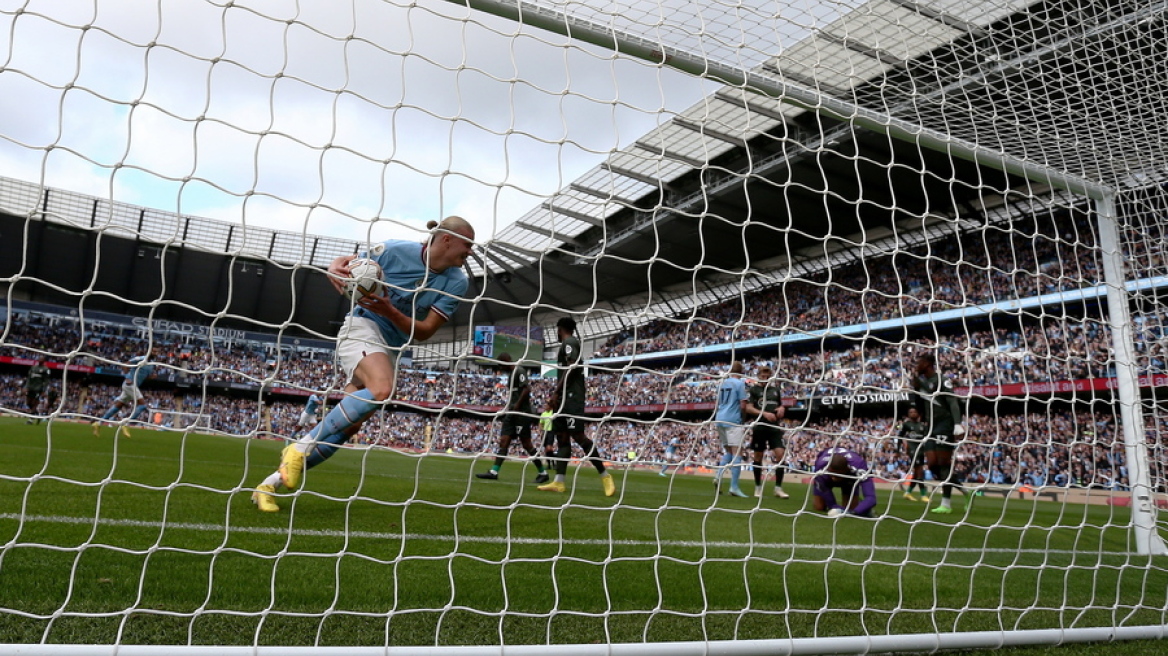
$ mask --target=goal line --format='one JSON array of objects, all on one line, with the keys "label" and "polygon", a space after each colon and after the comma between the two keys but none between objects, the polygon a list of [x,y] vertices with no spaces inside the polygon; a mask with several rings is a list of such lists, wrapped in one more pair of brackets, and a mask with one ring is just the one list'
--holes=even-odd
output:
[{"label": "goal line", "polygon": [[[902,545],[898,546],[876,545],[744,542],[724,540],[647,540],[513,537],[362,531],[358,530],[292,529],[200,523],[152,521],[142,520],[0,513],[0,520],[10,520],[25,523],[46,523],[158,529],[205,532],[306,537],[349,538],[380,540],[415,540],[445,542],[496,544],[658,547],[700,548],[767,549],[826,551],[884,552],[893,553],[910,551],[924,553],[949,554],[993,554],[1058,555],[1077,556],[1088,552],[1070,550],[1046,549],[934,547],[923,545]],[[1117,557],[1135,557],[1138,553],[1117,551],[1104,554]],[[864,521],[857,519],[847,519],[843,521]]]}]

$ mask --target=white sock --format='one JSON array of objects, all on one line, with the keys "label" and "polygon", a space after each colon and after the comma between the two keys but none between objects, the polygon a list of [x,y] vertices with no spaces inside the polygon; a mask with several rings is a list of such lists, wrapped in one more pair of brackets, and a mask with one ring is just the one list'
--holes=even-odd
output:
[{"label": "white sock", "polygon": [[951,500],[950,498],[942,497],[941,502],[941,506],[945,508],[951,508]]},{"label": "white sock", "polygon": [[566,477],[565,475],[557,474],[555,477],[555,482],[561,483],[565,483],[566,481]]},{"label": "white sock", "polygon": [[295,448],[302,454],[307,454],[311,448],[316,442],[315,438],[312,436],[311,432],[307,433],[294,444]]},{"label": "white sock", "polygon": [[283,487],[282,479],[278,470],[263,480],[262,484],[271,486],[278,491]]},{"label": "white sock", "polygon": [[603,478],[608,477],[610,476],[610,472],[606,471],[604,473],[600,474],[600,476],[598,477]]}]

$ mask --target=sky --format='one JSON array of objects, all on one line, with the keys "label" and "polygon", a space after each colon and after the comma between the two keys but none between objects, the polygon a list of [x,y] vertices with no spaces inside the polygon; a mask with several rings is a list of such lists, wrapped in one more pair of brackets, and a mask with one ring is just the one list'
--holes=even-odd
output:
[{"label": "sky", "polygon": [[[232,3],[203,0],[0,0],[0,175],[146,207],[273,228],[364,240],[418,237],[426,221],[455,213],[468,218],[483,242],[621,148],[719,88],[713,83],[439,0],[245,0]],[[798,2],[829,7],[818,14],[791,10],[780,20],[775,1],[621,3],[590,0],[588,18],[754,66],[771,47],[838,10],[839,3]]]}]

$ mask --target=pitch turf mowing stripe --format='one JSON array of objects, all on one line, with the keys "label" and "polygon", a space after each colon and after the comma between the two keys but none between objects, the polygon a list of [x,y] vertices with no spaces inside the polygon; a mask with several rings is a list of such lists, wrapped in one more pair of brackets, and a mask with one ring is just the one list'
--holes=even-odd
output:
[{"label": "pitch turf mowing stripe", "polygon": [[[614,546],[664,546],[688,548],[745,548],[806,549],[832,551],[861,551],[898,552],[910,549],[914,552],[973,554],[998,553],[1044,555],[1084,555],[1085,551],[989,548],[975,548],[830,544],[760,543],[726,541],[711,541],[571,539],[508,537],[357,531],[348,531],[262,527],[226,526],[217,524],[149,521],[122,519],[95,519],[84,517],[70,517],[0,513],[0,519],[33,523],[49,523],[91,525],[95,523],[101,526],[216,532],[230,531],[236,533],[267,535],[290,535],[304,537],[353,538],[384,540],[452,541],[494,544]],[[1138,556],[1133,552],[1109,552],[1105,555],[1120,557]]]}]

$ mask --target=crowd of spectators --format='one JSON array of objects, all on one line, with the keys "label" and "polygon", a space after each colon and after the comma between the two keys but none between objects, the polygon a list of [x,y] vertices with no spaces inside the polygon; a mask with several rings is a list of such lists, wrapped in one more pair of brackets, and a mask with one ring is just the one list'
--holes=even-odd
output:
[{"label": "crowd of spectators", "polygon": [[[967,432],[956,454],[957,472],[966,483],[1037,487],[1050,486],[1126,490],[1129,484],[1124,448],[1109,405],[1104,411],[1080,412],[1052,409],[1042,413],[989,415],[976,413],[966,419]],[[298,438],[306,429],[296,426],[303,404],[282,399],[263,404],[259,397],[200,394],[170,390],[148,390],[148,401],[152,410],[149,423],[173,429],[216,432],[243,437]],[[911,470],[911,460],[896,438],[900,423],[893,417],[813,417],[786,420],[787,455],[784,464],[795,473],[810,473],[817,453],[828,446],[844,445],[865,455],[876,474],[888,480],[902,480]],[[388,408],[373,415],[352,442],[418,452],[428,451],[476,455],[493,453],[497,442],[498,416],[488,413],[473,414]],[[611,418],[589,422],[587,432],[613,462],[657,466],[666,460],[665,447],[675,438],[680,442],[677,451],[682,466],[708,469],[717,463],[722,451],[714,431],[707,422],[666,419],[654,421]],[[83,395],[76,385],[63,395],[58,408],[42,408],[42,414],[87,421],[103,413],[118,391],[117,385],[89,385]],[[1154,406],[1146,412],[1146,437],[1155,480],[1162,485],[1168,468],[1168,407]],[[6,410],[24,411],[20,376],[8,374],[0,376],[0,402]]]},{"label": "crowd of spectators", "polygon": [[[850,325],[973,304],[1014,299],[1099,283],[1095,238],[1088,217],[1077,214],[1026,216],[1006,225],[991,225],[888,254],[874,256],[701,309],[696,315],[659,320],[613,337],[595,356],[644,353]],[[904,365],[920,348],[936,348],[943,367],[959,386],[986,386],[1113,376],[1110,330],[1101,318],[1042,314],[1040,318],[1009,328],[964,331],[959,324],[939,329],[936,338],[889,343],[872,336],[850,343],[824,341],[786,348],[776,357],[747,364],[773,366],[787,396],[801,398],[862,390],[895,390],[907,387]],[[331,353],[322,349],[276,348],[270,343],[209,341],[201,337],[153,334],[164,366],[199,383],[293,388],[324,391],[339,390],[341,381]],[[0,346],[0,356],[33,357],[46,351],[53,360],[82,364],[121,363],[148,350],[143,329],[106,323],[82,323],[75,317],[10,313]],[[640,367],[594,368],[589,377],[589,403],[594,407],[709,402],[710,386],[726,364],[714,364],[677,371],[648,371]],[[503,378],[494,373],[458,367],[448,371],[402,370],[395,398],[417,404],[499,406],[505,398]],[[1134,313],[1136,356],[1140,373],[1168,373],[1163,311],[1154,306]]]},{"label": "crowd of spectators", "polygon": [[307,389],[326,389],[336,386],[339,380],[334,367],[332,352],[314,348],[276,347],[274,342],[206,340],[205,336],[177,335],[156,332],[147,339],[147,331],[140,327],[102,322],[84,322],[73,316],[38,313],[12,313],[0,333],[0,356],[33,359],[43,357],[53,361],[91,367],[124,363],[137,356],[145,355],[152,345],[158,348],[160,361],[166,368],[210,382],[230,384],[259,384],[266,381]]},{"label": "crowd of spectators", "polygon": [[[825,272],[796,278],[681,316],[655,321],[613,337],[595,356],[627,356],[859,324],[1097,285],[1100,275],[1094,236],[1084,216],[1023,218],[1008,226],[992,226],[888,254],[877,254]],[[267,393],[276,388],[337,393],[342,382],[330,351],[318,348],[276,347],[275,343],[153,333],[134,326],[80,320],[71,316],[10,312],[0,332],[0,355],[98,367],[121,364],[157,345],[161,373],[171,385],[148,387],[154,422],[175,428],[193,428],[243,436],[295,437],[302,401]],[[863,339],[804,342],[774,356],[745,362],[748,375],[763,364],[772,366],[785,396],[798,399],[866,390],[900,390],[908,388],[908,365],[921,350],[933,351],[957,387],[1004,385],[1114,376],[1111,332],[1103,317],[1045,313],[1004,327],[966,331],[960,324],[938,325],[932,337],[890,342],[866,334]],[[1126,468],[1110,416],[1054,411],[1043,415],[972,416],[957,468],[970,482],[1126,487]],[[380,412],[367,423],[355,441],[395,448],[473,453],[493,452],[498,427],[492,413],[506,401],[506,378],[501,372],[456,364],[455,369],[438,371],[404,368],[399,372],[394,409]],[[618,406],[711,403],[727,362],[652,371],[641,366],[593,367],[588,378],[588,405],[601,410]],[[681,440],[690,463],[707,466],[721,454],[700,416],[688,414],[687,421],[640,421],[610,418],[589,427],[604,452],[617,461],[660,462],[671,438]],[[813,419],[790,428],[788,462],[796,471],[808,471],[818,449],[841,441],[862,450],[882,473],[893,479],[907,472],[907,459],[893,450],[894,418]],[[1141,373],[1167,374],[1165,314],[1157,304],[1133,312],[1136,363]],[[88,419],[102,414],[118,391],[112,379],[104,376],[81,384],[74,377],[57,413]],[[0,410],[24,411],[20,376],[0,375]],[[550,396],[552,380],[535,377],[532,396],[538,411]],[[1158,418],[1149,425],[1149,442],[1160,445],[1168,425]],[[1153,466],[1168,469],[1159,445]],[[1145,249],[1138,255],[1149,262],[1161,255]]]},{"label": "crowd of spectators", "polygon": [[[745,362],[747,373],[764,364],[773,367],[785,397],[801,399],[862,391],[901,390],[910,386],[907,364],[923,349],[937,353],[941,367],[958,387],[1007,385],[1108,377],[1115,375],[1110,328],[1100,318],[1045,315],[1039,320],[1004,328],[964,331],[955,325],[949,334],[892,343],[872,337],[862,341],[818,342],[818,348],[787,349],[776,357],[750,359]],[[158,339],[160,375],[192,387],[278,388],[337,393],[341,378],[329,352],[287,349],[273,353],[256,343],[202,349],[193,344]],[[591,407],[710,403],[726,363],[717,363],[651,371],[643,367],[593,367],[588,378],[588,400]],[[11,316],[8,337],[0,346],[0,355],[38,359],[45,350],[50,361],[75,364],[121,362],[147,351],[148,344],[141,334],[100,333],[100,339],[74,322],[49,323],[44,317]],[[395,400],[422,406],[468,406],[492,409],[505,403],[506,377],[496,370],[475,368],[436,371],[402,368],[399,373]],[[1156,308],[1133,316],[1136,367],[1141,374],[1168,374],[1163,310]],[[538,408],[550,396],[551,380],[535,376],[533,390]]]},{"label": "crowd of spectators", "polygon": [[[1123,490],[1129,485],[1124,450],[1116,435],[1111,414],[1053,411],[1041,414],[991,416],[977,413],[967,419],[969,430],[957,453],[957,471],[962,480],[971,485],[1088,487]],[[800,423],[788,422],[786,465],[796,473],[811,473],[817,453],[830,446],[845,446],[865,455],[876,474],[888,480],[902,480],[911,472],[911,459],[896,440],[899,424],[893,417],[864,418],[854,417],[838,419],[813,419]],[[665,446],[673,437],[680,437],[685,460],[707,468],[717,461],[721,451],[712,430],[706,426],[675,422],[649,423],[609,421],[596,428],[595,434],[615,460],[629,459],[627,454],[636,454],[637,461],[662,462]],[[1168,437],[1168,432],[1150,430],[1148,437],[1161,447],[1151,450],[1159,467],[1166,466],[1163,437]]]},{"label": "crowd of spectators", "polygon": [[[909,388],[910,366],[916,354],[927,350],[938,354],[941,367],[958,387],[989,386],[1109,377],[1115,375],[1110,330],[1102,321],[1090,318],[1070,319],[1047,316],[1041,322],[1017,327],[961,332],[908,342],[890,343],[872,339],[842,347],[795,351],[775,357],[749,359],[744,363],[748,374],[763,364],[773,367],[785,397],[800,398],[849,393],[858,390],[901,390]],[[692,366],[683,371],[595,375],[590,378],[590,397],[598,406],[646,404],[646,399],[668,399],[673,403],[708,402],[713,396],[712,388],[728,366],[724,363]],[[1137,365],[1140,373],[1165,373],[1165,345],[1159,313],[1143,315],[1136,332]]]},{"label": "crowd of spectators", "polygon": [[1085,215],[1025,217],[1007,226],[992,226],[929,242],[925,245],[900,249],[892,254],[874,254],[827,271],[793,279],[678,316],[660,319],[615,335],[596,352],[598,357],[623,356],[691,348],[780,335],[793,331],[808,332],[1022,298],[1098,285],[1101,273],[1093,232]]},{"label": "crowd of spectators", "polygon": [[1164,245],[1168,237],[1168,227],[1163,220],[1168,211],[1162,191],[1158,190],[1152,196],[1141,200],[1132,196],[1133,203],[1121,211],[1125,219],[1120,226],[1120,240],[1124,248],[1125,264],[1130,272],[1139,272],[1137,276],[1143,278],[1168,275],[1168,258],[1165,253]]}]

